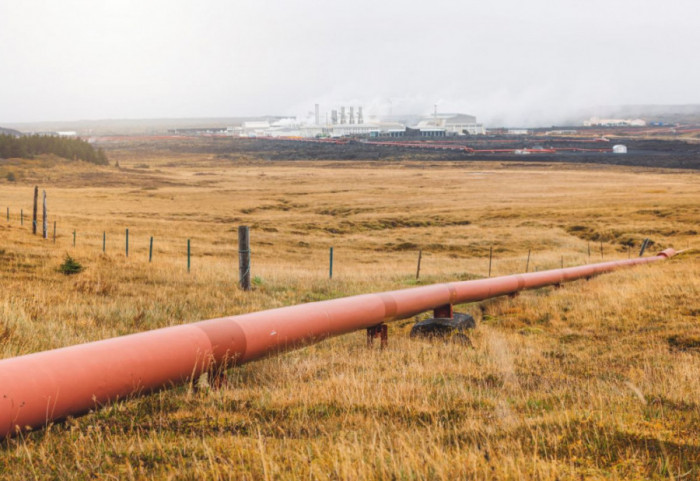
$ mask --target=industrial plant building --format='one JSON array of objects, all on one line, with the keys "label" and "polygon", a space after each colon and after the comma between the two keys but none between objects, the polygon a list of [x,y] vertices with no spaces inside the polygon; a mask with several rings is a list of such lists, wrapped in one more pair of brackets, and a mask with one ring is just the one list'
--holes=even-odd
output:
[{"label": "industrial plant building", "polygon": [[485,130],[482,124],[477,124],[475,116],[463,114],[437,114],[427,118],[422,120],[413,128],[420,131],[422,136],[440,136],[463,135],[481,135],[485,134]]}]

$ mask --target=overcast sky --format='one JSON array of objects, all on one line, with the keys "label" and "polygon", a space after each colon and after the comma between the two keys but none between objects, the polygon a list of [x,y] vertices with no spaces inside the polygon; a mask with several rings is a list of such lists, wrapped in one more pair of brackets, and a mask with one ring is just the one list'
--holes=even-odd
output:
[{"label": "overcast sky", "polygon": [[401,1],[387,0],[65,0],[0,0],[0,125],[11,122],[119,118],[216,117],[259,115],[304,115],[320,102],[322,112],[343,104],[364,105],[366,113],[430,113],[435,103],[441,111],[472,113],[489,124],[529,125],[554,123],[583,107],[600,105],[700,103],[700,2],[696,0],[461,0]]}]

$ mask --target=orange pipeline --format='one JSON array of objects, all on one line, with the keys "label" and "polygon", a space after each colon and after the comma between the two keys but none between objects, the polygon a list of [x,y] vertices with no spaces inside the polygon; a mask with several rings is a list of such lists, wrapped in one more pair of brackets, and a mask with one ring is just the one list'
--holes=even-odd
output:
[{"label": "orange pipeline", "polygon": [[279,352],[289,350],[334,336],[413,316],[422,312],[450,305],[481,300],[594,276],[621,268],[662,260],[675,255],[674,249],[668,249],[653,257],[617,261],[486,279],[438,284],[373,294],[368,294],[293,306],[165,328],[6,359],[0,361],[0,439],[23,429],[42,427],[53,421],[85,413],[106,403],[132,396],[144,394],[187,382],[207,370],[248,362]]}]

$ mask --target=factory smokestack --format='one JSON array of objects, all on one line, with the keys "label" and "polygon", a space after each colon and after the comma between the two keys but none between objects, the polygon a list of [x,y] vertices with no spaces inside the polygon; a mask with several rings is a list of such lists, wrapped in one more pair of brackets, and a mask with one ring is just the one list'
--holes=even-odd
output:
[{"label": "factory smokestack", "polygon": [[346,118],[345,107],[341,107],[340,110],[340,124],[346,124]]},{"label": "factory smokestack", "polygon": [[363,110],[362,106],[359,106],[358,108],[357,121],[358,124],[363,124],[364,122],[363,114]]},{"label": "factory smokestack", "polygon": [[336,110],[332,110],[331,113],[331,122],[333,125],[337,125],[338,123],[338,111]]},{"label": "factory smokestack", "polygon": [[349,124],[354,124],[355,122],[354,111],[354,107],[350,106],[352,107],[349,107]]}]

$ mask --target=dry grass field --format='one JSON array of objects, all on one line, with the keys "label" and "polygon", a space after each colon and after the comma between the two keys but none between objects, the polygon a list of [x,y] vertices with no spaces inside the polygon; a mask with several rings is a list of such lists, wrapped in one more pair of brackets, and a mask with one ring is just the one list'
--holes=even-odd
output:
[{"label": "dry grass field", "polygon": [[[5,479],[526,479],[700,479],[700,262],[697,251],[700,228],[700,174],[692,172],[575,165],[444,162],[276,162],[135,149],[110,152],[121,168],[46,160],[0,163],[0,358],[192,321],[342,296],[488,275],[488,249],[493,248],[492,276],[523,272],[531,250],[530,270],[595,262],[605,260],[635,256],[644,237],[653,239],[652,252],[668,247],[691,250],[670,260],[593,279],[457,308],[474,315],[479,325],[471,334],[473,348],[408,339],[412,319],[390,324],[388,349],[367,350],[363,331],[230,370],[222,389],[202,390],[182,387],[104,407],[91,414],[0,442],[0,478]],[[47,189],[50,221],[58,223],[56,243],[31,235],[32,188]],[[245,293],[237,289],[237,226],[250,225],[254,291]],[[81,274],[66,277],[57,270],[67,253],[86,267]],[[328,248],[335,250],[334,277],[328,280]],[[414,279],[418,249],[424,249],[420,280]],[[192,243],[192,271],[187,273],[186,240]],[[154,236],[154,259],[148,263],[148,237]],[[125,256],[125,228],[130,232],[129,257]],[[106,254],[102,253],[102,232],[106,232]],[[4,181],[11,170],[17,181]]]}]

